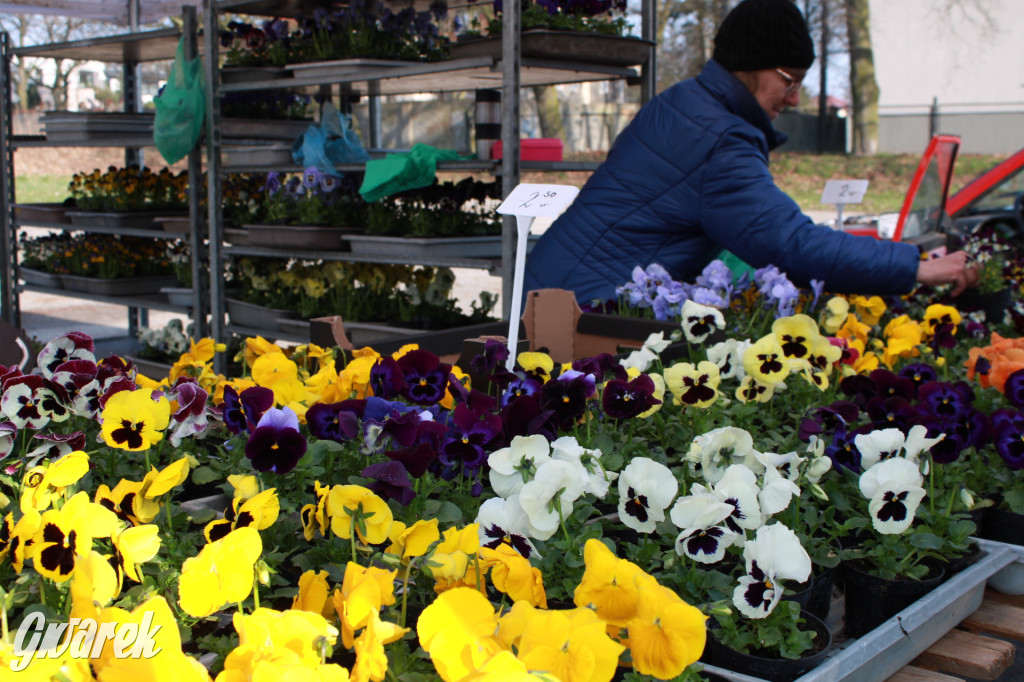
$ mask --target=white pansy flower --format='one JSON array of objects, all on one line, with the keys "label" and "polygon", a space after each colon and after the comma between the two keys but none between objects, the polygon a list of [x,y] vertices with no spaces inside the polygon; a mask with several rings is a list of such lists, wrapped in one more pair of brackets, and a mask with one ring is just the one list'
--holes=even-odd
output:
[{"label": "white pansy flower", "polygon": [[918,461],[921,452],[929,450],[936,444],[945,438],[945,434],[940,434],[934,438],[927,438],[927,427],[921,424],[912,426],[907,435],[904,443],[905,457],[913,461]]},{"label": "white pansy flower", "polygon": [[540,540],[547,540],[557,529],[562,519],[567,518],[572,512],[574,502],[582,493],[587,479],[586,472],[580,464],[550,459],[539,466],[535,478],[523,486],[519,493],[519,503],[528,518],[531,537]]},{"label": "white pansy flower", "polygon": [[719,367],[721,379],[734,379],[741,382],[746,375],[743,365],[743,353],[751,344],[750,339],[740,340],[731,338],[715,344],[707,349],[707,359]]},{"label": "white pansy flower", "polygon": [[697,303],[689,298],[683,305],[681,310],[682,330],[688,342],[702,345],[716,329],[725,329],[725,320],[723,314],[718,309]]},{"label": "white pansy flower", "polygon": [[618,480],[619,497],[618,514],[623,524],[637,532],[651,533],[657,524],[665,519],[665,511],[672,502],[678,491],[678,483],[670,469],[662,464],[645,457],[635,457],[623,470]]},{"label": "white pansy flower", "polygon": [[542,464],[550,459],[550,446],[546,437],[539,435],[517,436],[512,439],[510,446],[495,451],[488,456],[489,478],[492,487],[497,495],[504,498],[519,492],[525,483],[533,478],[537,470]]},{"label": "white pansy flower", "polygon": [[777,523],[759,528],[754,539],[747,542],[744,548],[747,575],[741,577],[733,595],[733,603],[742,614],[750,618],[763,618],[770,614],[781,600],[783,591],[782,580],[807,581],[811,570],[811,560],[795,533],[783,524]]},{"label": "white pansy flower", "polygon": [[475,521],[478,525],[480,546],[493,548],[501,544],[509,544],[523,556],[527,558],[539,553],[529,538],[530,530],[529,518],[520,504],[518,495],[512,495],[507,500],[499,497],[487,499],[481,504]]},{"label": "white pansy flower", "polygon": [[734,507],[718,498],[698,485],[695,493],[678,499],[670,511],[670,518],[675,525],[682,529],[675,541],[676,553],[704,564],[718,563],[724,556],[725,550],[736,541],[738,534],[726,527],[723,522],[732,514]]},{"label": "white pansy flower", "polygon": [[922,486],[923,477],[917,464],[905,458],[897,457],[880,462],[860,475],[859,484],[862,495],[869,500],[869,511],[874,529],[883,534],[899,534],[908,529],[914,520],[917,508],[927,493]]},{"label": "white pansy flower", "polygon": [[581,447],[573,436],[564,436],[555,440],[551,445],[551,459],[565,461],[581,465],[587,471],[587,481],[584,488],[584,492],[602,499],[606,496],[611,484],[618,478],[618,473],[605,470],[600,461],[601,453],[600,449],[588,449]]},{"label": "white pansy flower", "polygon": [[758,495],[761,511],[765,519],[786,509],[789,505],[793,497],[799,496],[800,490],[796,483],[780,474],[778,470],[773,467],[768,467],[765,472],[761,489]]},{"label": "white pansy flower", "polygon": [[746,466],[737,464],[728,467],[720,481],[713,486],[712,491],[718,498],[732,505],[734,509],[726,523],[732,530],[741,533],[743,529],[754,530],[760,527],[762,523],[762,514],[758,497],[760,490],[757,484],[757,475]]},{"label": "white pansy flower", "polygon": [[686,458],[691,462],[691,468],[696,469],[698,464],[700,473],[707,482],[715,483],[721,479],[726,469],[733,464],[743,464],[758,474],[764,470],[764,466],[757,458],[758,453],[754,448],[751,433],[736,427],[722,427],[697,436],[692,443]]},{"label": "white pansy flower", "polygon": [[880,462],[900,455],[903,449],[905,441],[905,434],[899,428],[886,428],[855,436],[854,443],[861,456],[861,470],[866,470]]}]

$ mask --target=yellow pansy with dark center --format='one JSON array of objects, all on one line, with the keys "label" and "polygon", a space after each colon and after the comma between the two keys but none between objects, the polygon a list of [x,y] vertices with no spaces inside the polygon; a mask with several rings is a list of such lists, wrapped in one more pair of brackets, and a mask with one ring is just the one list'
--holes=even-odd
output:
[{"label": "yellow pansy with dark center", "polygon": [[808,354],[807,339],[802,336],[792,336],[787,334],[781,336],[781,342],[784,353],[787,357],[801,358]]},{"label": "yellow pansy with dark center", "polygon": [[141,448],[145,441],[141,435],[145,427],[145,422],[134,423],[127,419],[122,419],[120,427],[113,430],[111,435],[115,442],[132,450]]},{"label": "yellow pansy with dark center", "polygon": [[47,522],[42,529],[42,542],[38,551],[36,564],[38,572],[47,577],[62,581],[67,579],[74,570],[74,566],[77,542],[77,533],[73,530],[65,530],[54,522]]},{"label": "yellow pansy with dark center", "polygon": [[783,366],[778,355],[773,353],[767,353],[765,354],[759,354],[756,356],[760,364],[761,372],[768,375],[777,373],[783,370]]}]

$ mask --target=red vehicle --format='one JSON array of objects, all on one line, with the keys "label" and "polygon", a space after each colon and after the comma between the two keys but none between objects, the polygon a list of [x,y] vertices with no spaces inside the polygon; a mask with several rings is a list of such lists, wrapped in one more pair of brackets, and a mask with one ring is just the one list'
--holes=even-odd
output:
[{"label": "red vehicle", "polygon": [[949,198],[948,194],[960,141],[960,137],[949,135],[936,135],[931,140],[918,166],[899,214],[852,217],[844,221],[844,231],[915,243],[927,251],[944,246],[948,235],[972,233],[984,227],[993,227],[1006,237],[1024,236],[1024,148],[982,175]]}]

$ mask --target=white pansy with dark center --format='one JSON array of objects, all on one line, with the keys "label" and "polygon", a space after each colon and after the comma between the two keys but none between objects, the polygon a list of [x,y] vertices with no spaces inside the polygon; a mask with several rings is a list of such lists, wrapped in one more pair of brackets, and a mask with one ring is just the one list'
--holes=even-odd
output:
[{"label": "white pansy with dark center", "polygon": [[506,499],[496,497],[488,499],[481,504],[475,521],[478,525],[480,546],[494,548],[502,544],[506,544],[516,549],[523,557],[530,558],[539,554],[529,538],[530,529],[529,518],[520,504],[519,495],[515,494]]},{"label": "white pansy with dark center", "polygon": [[899,534],[907,530],[914,520],[917,508],[927,493],[922,486],[923,478],[918,465],[912,461],[901,457],[895,457],[881,462],[862,473],[859,480],[859,485],[862,495],[869,500],[869,511],[874,529],[883,534]]},{"label": "white pansy with dark center", "polygon": [[519,502],[528,518],[531,537],[540,540],[548,540],[559,527],[560,523],[572,513],[574,503],[582,493],[587,480],[587,473],[581,464],[549,459],[538,467],[534,478],[523,486],[519,493]]},{"label": "white pansy with dark center", "polygon": [[899,428],[886,428],[855,436],[854,443],[861,456],[861,470],[867,470],[879,462],[901,455],[905,441],[905,435]]},{"label": "white pansy with dark center", "polygon": [[700,304],[690,299],[684,303],[681,310],[682,326],[684,335],[690,343],[702,344],[716,329],[725,329],[725,320],[723,315],[718,309]]},{"label": "white pansy with dark center", "polygon": [[540,434],[528,436],[517,436],[512,439],[510,446],[495,451],[488,456],[489,474],[490,483],[496,494],[504,498],[519,492],[528,480],[532,480],[538,467],[550,459],[550,448],[548,440]]},{"label": "white pansy with dark center", "polygon": [[709,564],[717,563],[724,557],[726,549],[737,541],[738,534],[726,527],[723,522],[733,513],[734,506],[720,500],[713,494],[707,491],[701,491],[685,497],[680,497],[673,506],[669,513],[671,521],[682,530],[675,540],[675,549],[679,555],[688,557],[700,563]]},{"label": "white pansy with dark center", "polygon": [[929,450],[936,444],[945,438],[945,434],[940,434],[934,438],[927,438],[927,427],[920,425],[915,425],[909,430],[904,445],[905,457],[912,461],[918,461],[921,452]]},{"label": "white pansy with dark center", "polygon": [[721,427],[695,437],[687,454],[693,472],[700,475],[709,483],[717,483],[722,477],[728,467],[734,464],[742,464],[760,474],[764,469],[764,465],[757,458],[758,452],[754,449],[752,435],[743,429],[735,427]]},{"label": "white pansy with dark center", "polygon": [[573,436],[563,436],[551,443],[551,458],[581,465],[587,471],[587,481],[584,487],[584,492],[603,499],[607,494],[611,483],[617,479],[618,473],[605,470],[600,461],[602,453],[599,449],[588,449],[581,447]]},{"label": "white pansy with dark center", "polygon": [[781,581],[786,580],[804,582],[808,579],[811,569],[811,559],[793,531],[781,523],[777,523],[759,528],[754,539],[745,543],[744,552],[747,574],[740,578],[733,595],[733,603],[742,614],[750,618],[761,619],[771,613],[782,598],[783,588]]},{"label": "white pansy with dark center", "polygon": [[650,533],[655,529],[656,524],[664,520],[666,510],[676,496],[678,489],[678,484],[671,470],[662,464],[645,457],[635,457],[621,473],[618,480],[619,494],[618,515],[623,524],[637,532]]},{"label": "white pansy with dark center", "polygon": [[768,466],[762,478],[761,491],[757,494],[764,520],[771,516],[784,510],[789,506],[792,499],[800,495],[800,488],[796,483],[781,474],[775,467]]},{"label": "white pansy with dark center", "polygon": [[720,376],[723,380],[730,379],[741,381],[747,376],[743,364],[743,353],[751,344],[750,339],[740,340],[731,338],[715,344],[707,349],[707,359],[719,366]]},{"label": "white pansy with dark center", "polygon": [[[739,534],[737,544],[743,543],[743,530],[754,530],[762,526],[762,514],[758,497],[760,490],[757,483],[757,475],[746,466],[737,464],[729,467],[720,481],[710,489],[717,498],[733,506],[733,511],[725,521],[726,527]],[[694,485],[695,490],[700,486]]]}]

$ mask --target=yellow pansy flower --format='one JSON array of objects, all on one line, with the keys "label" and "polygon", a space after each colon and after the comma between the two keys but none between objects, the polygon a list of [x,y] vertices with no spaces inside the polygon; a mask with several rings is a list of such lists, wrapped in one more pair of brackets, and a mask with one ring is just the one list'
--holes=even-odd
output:
[{"label": "yellow pansy flower", "polygon": [[252,366],[252,377],[258,386],[274,389],[276,383],[282,381],[294,381],[298,379],[298,365],[282,353],[269,353],[256,358]]},{"label": "yellow pansy flower", "polygon": [[682,362],[665,369],[663,373],[665,383],[674,396],[673,404],[705,408],[713,404],[718,396],[718,386],[720,382],[720,370],[716,364],[706,360],[695,364]]},{"label": "yellow pansy flower", "polygon": [[859,295],[854,295],[850,297],[850,301],[855,307],[858,317],[866,324],[870,326],[877,325],[882,315],[888,307],[880,296],[875,296],[867,297]]},{"label": "yellow pansy flower", "polygon": [[330,590],[327,580],[327,571],[323,570],[316,572],[312,570],[307,570],[300,577],[298,584],[298,593],[293,599],[291,610],[302,610],[320,614],[328,619],[333,616],[334,608],[330,598]]},{"label": "yellow pansy flower", "polygon": [[559,679],[586,682],[602,682],[612,678],[617,668],[619,656],[626,648],[608,636],[605,623],[591,609],[574,609],[567,611],[538,611],[529,622],[518,646],[518,656],[528,669],[548,671]]},{"label": "yellow pansy flower", "polygon": [[353,529],[364,544],[379,544],[387,539],[393,519],[391,509],[385,501],[367,488],[355,485],[335,485],[330,491],[327,501],[327,512],[331,519],[331,529],[340,539],[351,539]]},{"label": "yellow pansy flower", "polygon": [[548,354],[539,352],[521,352],[517,357],[517,363],[527,372],[535,376],[543,383],[551,378],[554,365],[554,361]]},{"label": "yellow pansy flower", "polygon": [[424,555],[433,543],[437,542],[441,538],[438,526],[439,522],[437,518],[427,520],[419,520],[406,529],[400,521],[395,521],[392,527],[391,543],[384,552],[397,555],[403,559],[410,559]]},{"label": "yellow pansy flower", "polygon": [[29,552],[35,567],[40,574],[57,582],[63,582],[69,579],[74,569],[76,556],[87,556],[91,552],[93,539],[100,537],[107,537],[116,531],[120,523],[115,514],[104,507],[90,501],[87,492],[83,491],[74,495],[59,509],[49,509],[42,515]]},{"label": "yellow pansy flower", "polygon": [[442,679],[449,682],[462,679],[482,666],[494,655],[505,650],[494,634],[497,628],[497,618],[493,607],[486,597],[473,589],[461,587],[443,593],[424,609],[417,622],[417,633],[420,644],[428,653]]},{"label": "yellow pansy flower", "polygon": [[228,603],[237,603],[247,598],[254,585],[254,566],[263,549],[258,531],[250,527],[244,527],[233,531],[220,540],[210,543],[203,547],[198,556],[186,559],[182,566],[179,582],[179,604],[184,611],[193,617],[200,618],[210,615]]},{"label": "yellow pansy flower", "polygon": [[144,388],[131,391],[119,391],[108,399],[102,413],[102,434],[107,446],[132,451],[144,451],[163,438],[163,430],[167,428],[170,418],[170,404],[165,396],[154,400],[152,389]]},{"label": "yellow pansy flower", "polygon": [[66,488],[81,479],[89,471],[89,456],[83,451],[73,451],[45,466],[36,466],[27,471],[22,481],[20,505],[23,512],[31,508],[41,512],[49,508],[54,500],[63,496]]},{"label": "yellow pansy flower", "polygon": [[630,649],[635,671],[645,675],[651,675],[659,679],[671,679],[681,675],[686,668],[700,658],[706,642],[705,616],[695,607],[680,599],[676,593],[652,580],[639,586],[637,614],[627,625]]},{"label": "yellow pansy flower", "polygon": [[834,296],[826,302],[822,318],[822,328],[829,334],[835,335],[847,320],[849,313],[850,305],[846,298],[839,296]]},{"label": "yellow pansy flower", "polygon": [[524,601],[541,608],[548,608],[542,573],[512,547],[506,544],[499,544],[493,549],[483,547],[478,551],[481,561],[491,566],[491,582],[499,591],[508,595],[512,603]]},{"label": "yellow pansy flower", "polygon": [[743,363],[746,374],[761,383],[770,385],[777,384],[784,380],[790,374],[790,367],[778,338],[773,334],[768,334],[760,339],[745,350],[743,356]]}]

